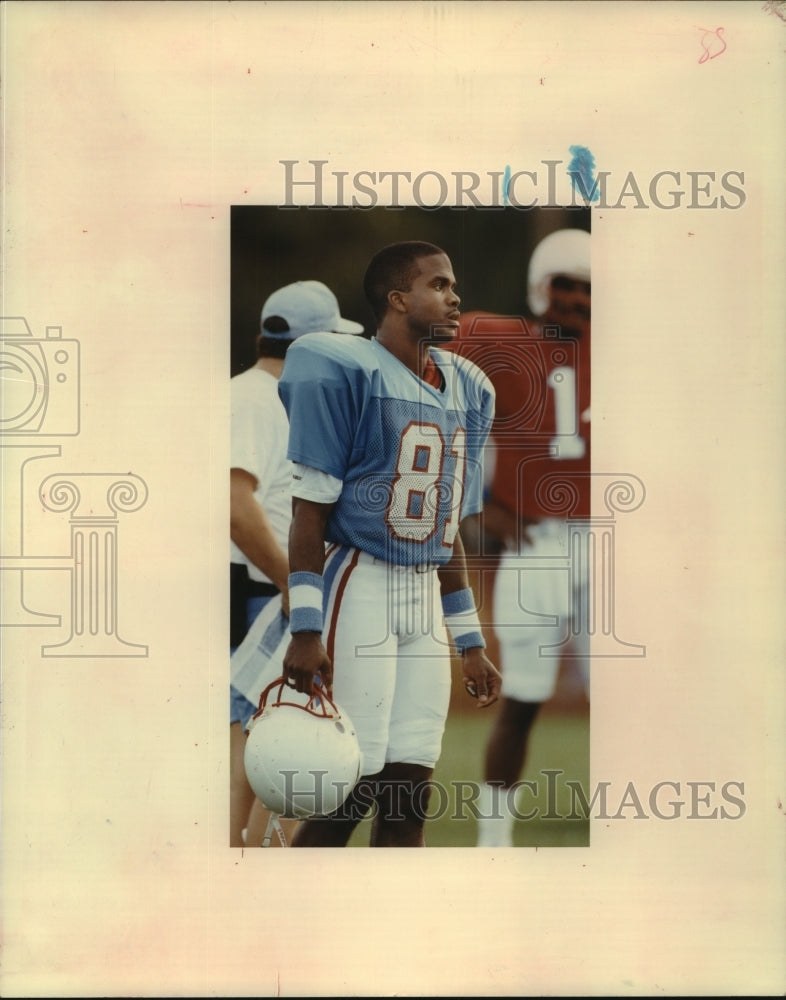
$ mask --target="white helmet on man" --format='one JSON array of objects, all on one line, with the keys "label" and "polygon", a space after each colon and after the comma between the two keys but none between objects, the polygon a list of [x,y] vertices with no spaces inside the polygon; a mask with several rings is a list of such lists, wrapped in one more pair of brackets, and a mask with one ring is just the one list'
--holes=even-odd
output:
[{"label": "white helmet on man", "polygon": [[[259,710],[251,720],[244,753],[245,770],[252,789],[259,800],[272,812],[288,818],[304,818],[332,813],[342,804],[361,775],[362,755],[355,730],[349,718],[324,691],[318,689],[312,697],[291,692],[294,700],[281,700],[286,681],[284,676],[271,684],[262,692]],[[279,689],[276,699],[267,704],[268,694],[275,688]]]},{"label": "white helmet on man", "polygon": [[585,281],[591,281],[590,252],[590,234],[585,230],[570,228],[555,231],[540,241],[531,256],[528,268],[527,290],[529,307],[535,316],[541,316],[546,310],[549,303],[549,286],[553,276],[562,275]]}]

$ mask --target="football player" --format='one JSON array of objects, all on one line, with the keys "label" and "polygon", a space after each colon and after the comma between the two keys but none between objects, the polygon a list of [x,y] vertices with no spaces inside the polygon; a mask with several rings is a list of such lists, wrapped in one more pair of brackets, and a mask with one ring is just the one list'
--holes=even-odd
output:
[{"label": "football player", "polygon": [[482,520],[481,539],[487,565],[497,564],[493,580],[493,623],[503,681],[500,702],[485,753],[484,778],[479,805],[479,846],[511,846],[515,803],[508,798],[523,769],[531,730],[540,708],[555,692],[566,632],[572,636],[569,654],[588,688],[588,639],[573,614],[587,602],[586,565],[573,566],[569,574],[568,517],[579,520],[590,516],[590,352],[591,308],[590,233],[572,228],[556,231],[539,242],[530,259],[527,278],[528,304],[536,322],[484,312],[463,313],[456,350],[485,369],[496,389],[496,420],[492,431],[493,463]]},{"label": "football player", "polygon": [[496,703],[501,679],[485,651],[458,530],[462,519],[479,511],[482,503],[482,454],[493,417],[494,395],[490,382],[476,366],[437,346],[454,338],[459,328],[459,300],[451,262],[442,249],[430,243],[406,242],[385,247],[372,258],[364,277],[364,291],[378,322],[376,336],[369,341],[314,335],[300,339],[289,350],[278,389],[290,422],[288,457],[294,462],[293,515],[289,547],[290,643],[283,661],[288,683],[300,692],[312,693],[317,674],[352,721],[363,753],[363,775],[340,809],[327,816],[305,819],[298,828],[291,846],[345,846],[358,822],[373,808],[371,846],[425,846],[424,828],[430,780],[440,753],[451,682],[449,637],[462,656],[465,689],[481,708]]}]

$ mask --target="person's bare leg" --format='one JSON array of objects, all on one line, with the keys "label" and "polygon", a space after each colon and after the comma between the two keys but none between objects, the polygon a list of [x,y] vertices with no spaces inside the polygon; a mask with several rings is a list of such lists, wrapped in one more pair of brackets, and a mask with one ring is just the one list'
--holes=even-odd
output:
[{"label": "person's bare leg", "polygon": [[378,775],[362,776],[339,809],[327,816],[310,818],[300,822],[291,842],[291,847],[345,847],[356,827],[374,804]]},{"label": "person's bare leg", "polygon": [[484,763],[484,782],[480,791],[477,845],[481,847],[508,847],[513,845],[513,803],[508,801],[507,791],[515,786],[524,768],[531,730],[541,706],[541,702],[521,702],[504,697],[499,702],[498,709],[487,745]]},{"label": "person's bare leg", "polygon": [[499,703],[497,713],[486,750],[484,770],[484,778],[486,782],[501,785],[506,788],[510,788],[518,781],[524,766],[530,733],[541,704],[540,702],[522,702],[503,697]]},{"label": "person's bare leg", "polygon": [[243,830],[247,828],[254,795],[246,775],[244,761],[244,753],[247,736],[240,722],[230,724],[230,847],[244,847]]},{"label": "person's bare leg", "polygon": [[430,791],[430,781],[433,774],[433,768],[408,763],[388,763],[380,774],[376,799],[377,806],[372,826],[371,847],[425,847],[425,823]]}]

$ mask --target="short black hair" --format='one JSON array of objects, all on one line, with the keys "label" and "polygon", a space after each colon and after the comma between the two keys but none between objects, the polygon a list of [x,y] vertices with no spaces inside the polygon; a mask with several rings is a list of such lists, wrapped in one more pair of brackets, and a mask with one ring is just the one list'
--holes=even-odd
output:
[{"label": "short black hair", "polygon": [[261,333],[257,340],[257,354],[258,358],[266,357],[271,358],[283,358],[289,346],[293,342],[291,338],[283,338],[279,336],[268,336],[268,334],[284,334],[290,331],[289,323],[282,316],[273,315],[265,318],[261,325]]},{"label": "short black hair", "polygon": [[257,339],[257,358],[284,358],[288,349],[295,340],[289,339],[276,339],[264,336],[262,333]]},{"label": "short black hair", "polygon": [[382,320],[388,308],[388,293],[394,290],[409,291],[412,283],[419,273],[417,262],[419,258],[446,253],[441,248],[431,243],[420,241],[405,241],[392,244],[383,248],[372,257],[365,274],[363,284],[364,293],[378,322]]}]

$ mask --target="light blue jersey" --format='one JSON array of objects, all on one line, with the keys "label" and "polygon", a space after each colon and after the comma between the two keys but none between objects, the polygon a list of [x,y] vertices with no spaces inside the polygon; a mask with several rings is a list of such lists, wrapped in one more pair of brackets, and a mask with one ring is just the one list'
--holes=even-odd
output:
[{"label": "light blue jersey", "polygon": [[444,377],[442,390],[425,383],[376,341],[317,333],[298,338],[289,348],[278,390],[290,420],[288,459],[327,473],[343,482],[343,489],[328,521],[325,540],[355,547],[396,565],[443,564],[449,561],[460,521],[482,509],[483,451],[494,415],[494,390],[488,378],[472,363],[447,351],[431,348],[432,359]]}]

